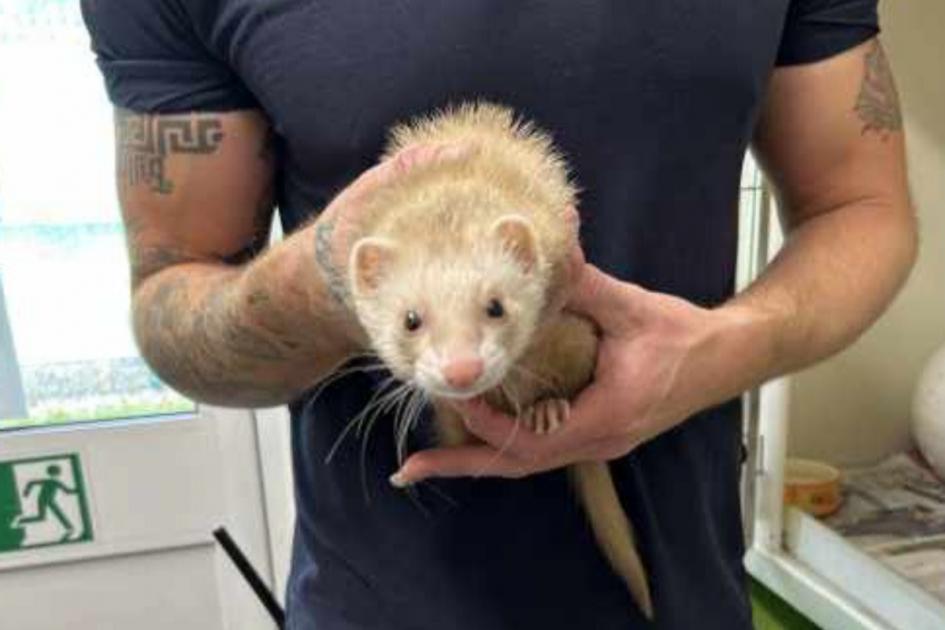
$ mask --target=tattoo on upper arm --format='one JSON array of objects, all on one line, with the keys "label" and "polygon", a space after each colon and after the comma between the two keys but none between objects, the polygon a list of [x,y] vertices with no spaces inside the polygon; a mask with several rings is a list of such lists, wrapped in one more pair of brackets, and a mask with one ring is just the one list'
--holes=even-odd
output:
[{"label": "tattoo on upper arm", "polygon": [[902,118],[897,93],[889,64],[879,40],[875,40],[866,55],[864,75],[859,94],[854,109],[863,123],[862,133],[875,132],[885,136],[887,132],[898,131],[902,128]]},{"label": "tattoo on upper arm", "polygon": [[[173,153],[214,153],[223,137],[219,119],[195,114],[185,118],[163,118],[159,120],[153,116],[136,114],[125,110],[116,110],[119,182],[123,185],[145,184],[154,192],[165,195],[173,190],[173,184],[165,177],[164,158]],[[128,250],[132,271],[132,283],[135,287],[145,278],[169,266],[180,263],[217,260],[235,266],[251,260],[264,250],[269,241],[274,207],[274,186],[271,178],[257,201],[253,222],[253,235],[237,252],[213,254],[201,257],[171,248],[142,245],[139,238],[145,222],[133,212],[124,212]],[[268,134],[261,143],[259,158],[268,161],[274,160],[273,141]]]},{"label": "tattoo on upper arm", "polygon": [[222,123],[218,116],[210,114],[162,115],[140,114],[126,110],[118,109],[115,114],[116,132],[116,161],[119,184],[130,186],[145,185],[154,192],[160,194],[170,194],[173,190],[173,182],[168,179],[166,173],[166,158],[173,154],[212,154],[218,149],[223,138]]}]

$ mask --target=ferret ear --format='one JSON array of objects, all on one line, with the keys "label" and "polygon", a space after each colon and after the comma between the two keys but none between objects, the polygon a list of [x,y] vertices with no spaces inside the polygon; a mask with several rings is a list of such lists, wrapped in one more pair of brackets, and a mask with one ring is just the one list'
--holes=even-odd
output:
[{"label": "ferret ear", "polygon": [[516,214],[504,215],[496,220],[491,227],[491,232],[503,245],[516,261],[520,263],[526,272],[532,271],[538,263],[538,249],[537,238],[531,223],[525,217]]},{"label": "ferret ear", "polygon": [[353,293],[356,297],[370,294],[377,290],[384,278],[386,270],[396,257],[397,253],[396,244],[390,239],[375,237],[367,237],[357,241],[350,255],[350,261],[349,272],[353,287]]}]

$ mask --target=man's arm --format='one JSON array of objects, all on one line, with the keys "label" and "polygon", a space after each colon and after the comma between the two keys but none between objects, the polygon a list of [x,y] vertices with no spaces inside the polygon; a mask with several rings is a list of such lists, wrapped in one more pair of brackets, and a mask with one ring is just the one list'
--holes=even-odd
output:
[{"label": "man's arm", "polygon": [[360,198],[416,164],[439,156],[436,148],[423,148],[368,170],[336,198],[315,222],[264,252],[273,210],[273,160],[267,123],[261,113],[250,111],[220,114],[145,115],[119,110],[116,115],[117,177],[132,270],[134,332],[144,358],[165,382],[196,400],[230,406],[266,406],[284,403],[316,382],[359,347],[361,331],[344,303],[343,271]]},{"label": "man's arm", "polygon": [[274,167],[267,123],[261,113],[250,111],[220,114],[144,115],[118,109],[115,115],[118,189],[127,233],[132,276],[134,333],[144,357],[158,374],[173,387],[198,400],[232,405],[258,405],[281,402],[299,391],[344,354],[336,335],[327,334],[322,284],[313,264],[313,239],[301,234],[246,264],[240,264],[264,248],[273,212],[272,184]]},{"label": "man's arm", "polygon": [[569,307],[594,319],[602,329],[595,380],[574,400],[569,420],[552,435],[516,431],[516,421],[478,400],[458,403],[468,428],[483,444],[427,450],[412,455],[390,481],[400,487],[432,476],[491,475],[518,477],[581,461],[614,459],[685,420],[696,412],[732,398],[770,378],[815,362],[846,346],[878,317],[905,279],[916,255],[916,224],[907,193],[900,115],[893,83],[879,44],[874,41],[822,62],[775,70],[758,128],[755,151],[778,191],[788,238],[783,249],[751,288],[716,309],[705,309],[678,298],[620,281],[587,264],[572,293]]},{"label": "man's arm", "polygon": [[892,74],[878,38],[823,62],[775,70],[757,129],[754,151],[777,192],[786,238],[784,247],[757,281],[728,305],[771,316],[764,328],[770,340],[768,357],[761,357],[763,374],[771,376],[802,368],[847,346],[879,317],[904,282],[917,254],[916,220],[908,195],[901,113]]}]

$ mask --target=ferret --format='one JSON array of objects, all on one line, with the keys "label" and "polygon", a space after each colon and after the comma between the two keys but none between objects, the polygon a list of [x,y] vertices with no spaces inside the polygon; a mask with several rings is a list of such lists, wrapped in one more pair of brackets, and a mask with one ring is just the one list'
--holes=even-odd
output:
[{"label": "ferret", "polygon": [[[546,133],[517,117],[510,108],[484,102],[462,104],[392,128],[384,158],[417,144],[461,144],[470,150],[460,158],[415,168],[365,202],[361,223],[363,229],[350,254],[348,280],[353,307],[372,348],[396,378],[421,389],[432,401],[439,440],[447,445],[475,442],[448,401],[481,396],[535,432],[554,431],[568,416],[568,401],[591,380],[596,362],[597,335],[590,321],[551,306],[553,294],[562,287],[573,236],[567,213],[576,203],[577,191],[570,179],[568,166]],[[601,551],[646,616],[652,618],[653,608],[647,576],[635,545],[634,530],[621,506],[607,462],[584,462],[568,467],[573,487],[587,515]]]}]

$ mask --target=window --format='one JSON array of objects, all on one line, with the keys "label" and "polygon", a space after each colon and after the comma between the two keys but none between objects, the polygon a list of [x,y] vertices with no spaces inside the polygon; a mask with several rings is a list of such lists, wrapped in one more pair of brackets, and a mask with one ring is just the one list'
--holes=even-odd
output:
[{"label": "window", "polygon": [[171,391],[151,373],[137,353],[130,327],[128,263],[115,192],[111,111],[75,0],[0,1],[0,169],[0,430],[65,422],[112,419],[190,411],[194,404]]}]

